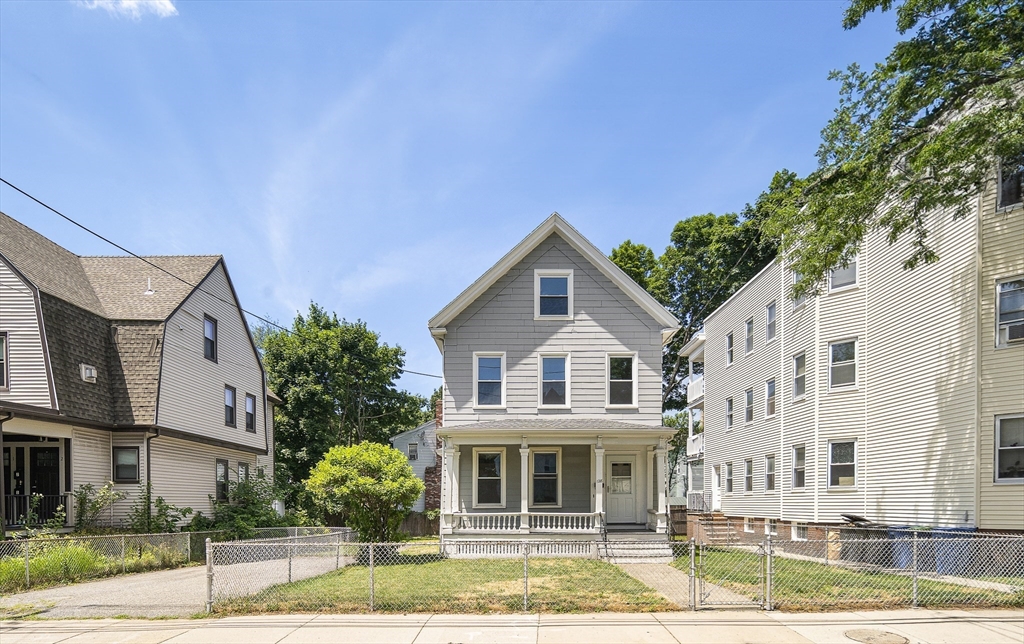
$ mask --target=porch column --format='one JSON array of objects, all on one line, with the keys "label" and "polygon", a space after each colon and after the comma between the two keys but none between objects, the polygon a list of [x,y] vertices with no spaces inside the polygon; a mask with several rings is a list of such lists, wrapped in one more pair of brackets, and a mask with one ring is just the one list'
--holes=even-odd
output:
[{"label": "porch column", "polygon": [[644,518],[644,523],[648,528],[652,528],[652,512],[656,512],[657,506],[655,477],[656,479],[656,464],[654,448],[648,446],[646,455],[647,459],[647,464],[645,481],[646,487],[646,512]]},{"label": "porch column", "polygon": [[520,533],[530,533],[529,514],[529,448],[527,439],[523,435],[520,450],[520,496],[521,500],[520,507]]},{"label": "porch column", "polygon": [[595,482],[595,512],[597,516],[596,526],[599,527],[603,524],[605,508],[604,493],[605,489],[604,480],[605,466],[604,461],[605,453],[600,435],[598,436],[594,452]]},{"label": "porch column", "polygon": [[661,439],[656,450],[657,466],[658,510],[656,531],[659,533],[668,533],[668,511],[667,486],[668,482],[667,471],[667,443],[665,439]]},{"label": "porch column", "polygon": [[442,534],[451,534],[455,525],[455,519],[451,514],[457,510],[458,488],[458,482],[457,478],[458,470],[457,452],[449,441],[445,440],[444,447],[442,451],[443,469],[441,480],[442,484],[441,499],[441,519],[440,526]]}]

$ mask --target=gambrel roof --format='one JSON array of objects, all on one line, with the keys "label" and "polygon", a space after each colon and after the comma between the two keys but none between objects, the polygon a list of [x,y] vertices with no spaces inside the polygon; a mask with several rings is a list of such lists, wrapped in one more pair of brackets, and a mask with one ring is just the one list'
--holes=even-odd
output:
[{"label": "gambrel roof", "polygon": [[551,215],[493,266],[432,318],[427,323],[434,338],[444,337],[444,328],[505,274],[552,234],[557,234],[578,252],[662,326],[662,340],[666,343],[680,327],[680,323],[672,314],[556,212]]}]

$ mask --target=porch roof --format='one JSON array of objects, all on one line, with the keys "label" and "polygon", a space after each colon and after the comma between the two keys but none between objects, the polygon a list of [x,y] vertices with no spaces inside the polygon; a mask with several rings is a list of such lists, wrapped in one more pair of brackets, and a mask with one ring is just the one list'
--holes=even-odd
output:
[{"label": "porch roof", "polygon": [[587,431],[591,430],[596,431],[667,432],[675,433],[676,429],[658,425],[648,425],[611,420],[587,418],[555,417],[557,418],[511,418],[493,421],[479,422],[447,427],[438,428],[439,433],[499,430],[514,430]]}]

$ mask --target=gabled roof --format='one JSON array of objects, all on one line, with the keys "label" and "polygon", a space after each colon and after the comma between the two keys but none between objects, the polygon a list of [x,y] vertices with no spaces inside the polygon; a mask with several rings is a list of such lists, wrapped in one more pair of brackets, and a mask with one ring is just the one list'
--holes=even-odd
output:
[{"label": "gabled roof", "polygon": [[407,430],[389,438],[391,443],[398,439],[414,433],[431,429],[436,429],[436,420],[431,420],[414,428]]},{"label": "gabled roof", "polygon": [[428,326],[435,336],[442,335],[444,326],[449,323],[460,313],[553,233],[556,233],[582,255],[603,274],[663,326],[663,343],[680,327],[679,321],[655,299],[643,289],[555,211],[523,240],[429,321]]}]

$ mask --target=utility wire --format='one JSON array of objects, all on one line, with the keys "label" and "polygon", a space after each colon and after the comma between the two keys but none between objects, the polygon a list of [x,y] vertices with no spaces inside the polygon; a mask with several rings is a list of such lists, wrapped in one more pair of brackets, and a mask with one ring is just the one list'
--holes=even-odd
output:
[{"label": "utility wire", "polygon": [[[241,307],[237,302],[227,300],[196,285],[122,246],[73,219],[3,178],[0,177],[2,183],[77,227],[152,267],[179,281],[192,289],[197,290],[237,309],[243,313],[288,334],[292,334],[291,330],[275,322]],[[435,378],[443,378],[443,376],[400,368],[400,372]],[[355,359],[365,361],[365,359],[354,354],[349,355]]]}]

